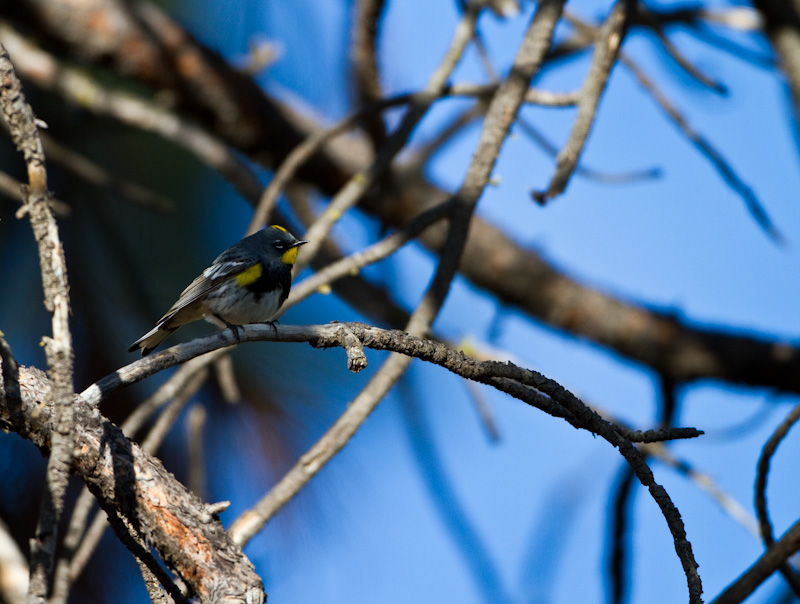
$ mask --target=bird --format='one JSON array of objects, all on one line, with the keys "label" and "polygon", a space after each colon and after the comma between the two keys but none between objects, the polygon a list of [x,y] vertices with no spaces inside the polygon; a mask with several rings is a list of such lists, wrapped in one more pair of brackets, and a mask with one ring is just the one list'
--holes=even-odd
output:
[{"label": "bird", "polygon": [[218,325],[224,325],[234,330],[238,337],[238,327],[247,323],[268,322],[274,316],[288,297],[291,286],[292,267],[297,259],[299,247],[309,242],[296,238],[283,227],[276,225],[271,225],[243,239],[221,253],[180,295],[178,299],[150,331],[134,342],[129,348],[130,353],[140,348],[142,356],[148,355],[180,326],[203,318]]}]

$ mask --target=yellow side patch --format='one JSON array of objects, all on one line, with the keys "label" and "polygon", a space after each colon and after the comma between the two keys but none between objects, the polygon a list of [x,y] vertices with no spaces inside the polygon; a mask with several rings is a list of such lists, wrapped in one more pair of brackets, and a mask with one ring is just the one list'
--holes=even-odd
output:
[{"label": "yellow side patch", "polygon": [[277,225],[271,225],[271,228],[274,228],[279,230],[283,232],[288,232],[284,227]]},{"label": "yellow side patch", "polygon": [[259,262],[248,268],[236,276],[236,280],[239,285],[245,287],[255,282],[260,279],[263,273],[263,265]]},{"label": "yellow side patch", "polygon": [[297,259],[299,247],[292,247],[284,252],[281,257],[281,260],[284,264],[293,265]]}]

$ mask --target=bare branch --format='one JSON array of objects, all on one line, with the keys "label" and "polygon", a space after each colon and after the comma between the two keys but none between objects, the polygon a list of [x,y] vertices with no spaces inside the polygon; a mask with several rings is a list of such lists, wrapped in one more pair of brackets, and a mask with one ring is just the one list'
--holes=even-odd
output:
[{"label": "bare branch", "polygon": [[[774,545],[774,538],[773,529],[768,510],[766,492],[771,460],[781,442],[786,436],[792,427],[800,418],[800,405],[798,403],[776,429],[765,444],[758,461],[755,488],[755,502],[758,518],[761,538],[768,549]],[[797,597],[800,597],[800,577],[787,562],[783,562],[778,568]]]},{"label": "bare branch", "polygon": [[800,550],[800,521],[798,521],[771,547],[743,573],[732,583],[721,592],[710,604],[738,604],[748,598],[756,589],[760,585],[794,554]]},{"label": "bare branch", "polygon": [[533,194],[533,198],[541,204],[563,192],[577,164],[595,119],[595,114],[601,97],[605,89],[625,35],[630,18],[631,2],[627,0],[618,0],[605,23],[600,30],[597,40],[592,61],[581,91],[578,103],[578,114],[568,140],[564,147],[558,154],[556,171],[546,191]]},{"label": "bare branch", "polygon": [[[86,486],[77,500],[62,547],[62,553],[56,570],[55,591],[52,604],[64,601],[68,595],[70,586],[80,576],[99,542],[108,524],[106,514],[101,512],[95,517],[89,529],[85,531],[89,513],[95,498]],[[136,407],[133,413],[122,423],[121,430],[126,437],[133,438],[149,418],[161,407],[190,387],[197,376],[207,371],[207,366],[224,355],[224,351],[215,351],[197,359],[192,360],[184,364],[148,398]]]},{"label": "bare branch", "polygon": [[[617,184],[655,179],[661,177],[661,170],[657,167],[625,173],[614,174],[602,172],[585,166],[581,163],[577,163],[574,169],[575,174],[597,182]],[[549,155],[556,157],[559,149],[525,118],[520,117],[516,125]]]},{"label": "bare branch", "polygon": [[[385,0],[359,0],[355,5],[355,16],[353,22],[353,39],[350,53],[355,86],[359,105],[367,105],[379,100],[383,97],[381,89],[380,77],[377,56],[377,48],[380,22],[385,9]],[[365,128],[371,139],[375,149],[379,149],[386,140],[386,129],[381,114],[366,115],[364,120]]]},{"label": "bare branch", "polygon": [[729,187],[735,191],[743,200],[752,217],[771,239],[781,245],[785,244],[785,238],[773,223],[768,214],[753,191],[738,175],[719,151],[704,137],[694,130],[685,118],[671,103],[667,98],[653,83],[642,69],[628,56],[622,53],[620,60],[631,72],[643,88],[647,91],[669,118],[698,150],[709,160]]},{"label": "bare branch", "polygon": [[31,544],[31,575],[28,597],[29,604],[43,603],[52,587],[52,583],[59,522],[62,513],[74,442],[72,401],[73,395],[73,362],[72,339],[69,324],[69,299],[66,264],[56,222],[51,211],[44,154],[35,116],[26,101],[5,47],[0,44],[0,104],[16,147],[23,154],[27,167],[30,186],[23,189],[25,200],[23,208],[29,216],[34,235],[38,246],[45,306],[52,314],[52,338],[43,338],[52,388],[51,396],[55,403],[55,425],[47,468],[45,494],[42,501],[36,535]]},{"label": "bare branch", "polygon": [[[73,401],[76,442],[72,468],[90,488],[102,507],[112,518],[112,523],[119,539],[129,543],[131,530],[157,549],[169,567],[187,582],[191,592],[205,602],[231,601],[259,604],[264,602],[263,586],[252,565],[230,538],[218,520],[210,514],[200,500],[189,492],[154,458],[148,455],[123,435],[121,431],[77,396]],[[34,369],[20,370],[20,398],[11,400],[8,389],[0,388],[0,421],[12,422],[12,408],[20,408],[23,423],[12,428],[44,450],[49,450],[56,429],[50,382],[41,371]]]}]

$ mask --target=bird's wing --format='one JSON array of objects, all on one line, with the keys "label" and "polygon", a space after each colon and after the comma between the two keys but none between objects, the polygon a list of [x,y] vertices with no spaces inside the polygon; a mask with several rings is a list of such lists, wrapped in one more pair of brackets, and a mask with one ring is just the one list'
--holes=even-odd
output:
[{"label": "bird's wing", "polygon": [[241,273],[254,264],[254,261],[234,260],[230,261],[216,262],[195,279],[181,294],[178,299],[164,316],[157,323],[161,325],[167,322],[179,312],[199,300],[224,282]]}]

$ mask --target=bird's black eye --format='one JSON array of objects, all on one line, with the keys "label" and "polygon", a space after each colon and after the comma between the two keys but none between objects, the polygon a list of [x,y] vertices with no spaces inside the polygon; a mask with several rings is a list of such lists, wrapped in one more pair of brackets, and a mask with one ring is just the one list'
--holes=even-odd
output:
[{"label": "bird's black eye", "polygon": [[285,244],[284,243],[280,241],[277,241],[273,243],[273,245],[276,249],[281,250],[285,248]]}]

